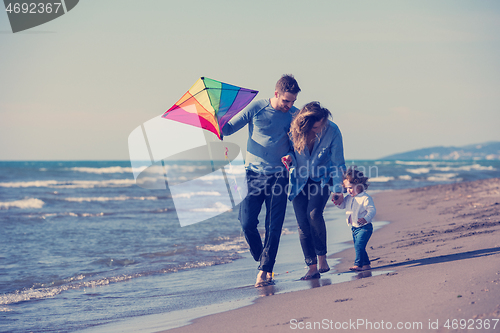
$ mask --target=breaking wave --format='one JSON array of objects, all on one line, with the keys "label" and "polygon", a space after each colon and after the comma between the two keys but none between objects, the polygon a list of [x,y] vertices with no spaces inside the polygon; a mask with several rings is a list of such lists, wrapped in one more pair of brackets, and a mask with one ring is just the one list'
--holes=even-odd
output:
[{"label": "breaking wave", "polygon": [[194,196],[221,196],[221,194],[219,192],[215,191],[201,191],[197,192],[181,193],[180,194],[172,195],[172,198],[184,198],[189,199]]},{"label": "breaking wave", "polygon": [[241,253],[245,252],[248,248],[248,246],[244,238],[242,237],[235,239],[231,239],[228,237],[224,237],[223,240],[227,240],[220,244],[214,244],[216,245],[209,244],[201,246],[196,246],[197,250],[213,252],[233,251],[237,253]]},{"label": "breaking wave", "polygon": [[[126,281],[136,278],[158,274],[173,273],[178,271],[203,267],[207,267],[232,262],[236,257],[230,258],[221,258],[217,260],[197,261],[159,270],[149,271],[137,273],[93,279],[88,281],[82,281],[89,277],[82,274],[59,281],[55,281],[49,284],[50,286],[45,287],[46,284],[39,284],[33,287],[4,294],[0,294],[0,306],[5,305],[15,304],[20,302],[53,297],[66,291],[87,288],[93,288]],[[8,307],[0,307],[0,312],[6,312],[11,311]],[[239,253],[245,251],[236,251]]]},{"label": "breaking wave", "polygon": [[395,179],[391,176],[380,176],[378,177],[374,177],[369,179],[369,182],[387,182]]},{"label": "breaking wave", "polygon": [[7,202],[0,202],[0,209],[18,208],[23,209],[37,208],[36,209],[42,208],[45,203],[42,200],[34,198],[27,198],[29,199],[24,199],[15,201]]},{"label": "breaking wave", "polygon": [[84,188],[107,187],[127,187],[135,185],[135,180],[131,179],[114,179],[110,180],[104,180],[100,181],[88,180],[57,181],[56,180],[34,181],[10,182],[6,182],[0,183],[0,187],[13,188],[39,187],[60,188]]},{"label": "breaking wave", "polygon": [[114,166],[110,167],[104,167],[100,168],[90,167],[77,167],[67,168],[64,170],[69,170],[77,172],[89,173],[98,174],[125,173],[129,173],[140,172],[147,168],[145,167],[147,166],[134,168],[130,167],[127,167]]},{"label": "breaking wave", "polygon": [[118,197],[73,197],[65,198],[64,200],[72,202],[99,202],[116,201],[137,200],[156,200],[159,198],[155,196],[143,197],[134,197],[120,196]]},{"label": "breaking wave", "polygon": [[217,202],[211,207],[207,207],[191,209],[192,212],[220,212],[220,213],[232,210],[232,208],[219,202]]}]

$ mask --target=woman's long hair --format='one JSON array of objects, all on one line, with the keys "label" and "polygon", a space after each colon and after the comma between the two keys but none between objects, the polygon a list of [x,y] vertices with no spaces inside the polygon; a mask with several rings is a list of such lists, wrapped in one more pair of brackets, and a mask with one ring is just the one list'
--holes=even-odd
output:
[{"label": "woman's long hair", "polygon": [[315,123],[319,121],[323,121],[324,122],[323,126],[325,126],[329,117],[331,117],[331,113],[328,109],[321,107],[320,103],[316,101],[307,104],[296,114],[291,124],[290,132],[290,136],[294,146],[295,150],[300,154],[305,150],[307,138],[307,134],[311,131]]}]

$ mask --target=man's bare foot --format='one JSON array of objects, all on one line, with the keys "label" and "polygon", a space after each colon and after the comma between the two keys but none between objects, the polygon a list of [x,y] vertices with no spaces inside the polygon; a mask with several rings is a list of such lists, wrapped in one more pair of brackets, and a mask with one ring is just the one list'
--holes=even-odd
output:
[{"label": "man's bare foot", "polygon": [[320,273],[324,273],[329,271],[330,269],[330,268],[328,264],[326,259],[326,255],[321,255],[323,256],[318,256],[319,270]]},{"label": "man's bare foot", "polygon": [[269,283],[267,279],[268,273],[268,272],[263,271],[259,271],[259,273],[258,273],[255,285],[256,288],[265,286],[269,285]]},{"label": "man's bare foot", "polygon": [[267,280],[268,282],[272,282],[273,280],[273,275],[275,275],[271,272],[267,272]]},{"label": "man's bare foot", "polygon": [[353,266],[349,268],[349,270],[354,271],[362,271],[362,268],[358,266]]},{"label": "man's bare foot", "polygon": [[364,270],[362,271],[367,270],[371,270],[371,266],[369,265],[363,265],[361,268],[361,270]]}]

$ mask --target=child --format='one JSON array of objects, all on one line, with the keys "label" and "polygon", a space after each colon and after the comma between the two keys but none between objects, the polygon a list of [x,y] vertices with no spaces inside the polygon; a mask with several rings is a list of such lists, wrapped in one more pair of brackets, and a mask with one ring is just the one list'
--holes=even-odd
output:
[{"label": "child", "polygon": [[372,221],[376,213],[376,211],[373,200],[365,191],[369,185],[367,182],[368,178],[364,176],[362,172],[358,170],[353,166],[346,171],[343,177],[343,187],[347,189],[348,194],[342,201],[342,196],[337,200],[336,205],[341,209],[346,209],[347,222],[351,229],[353,237],[356,254],[354,265],[350,270],[358,271],[371,270],[370,261],[366,250],[366,246],[373,232],[373,228]]}]

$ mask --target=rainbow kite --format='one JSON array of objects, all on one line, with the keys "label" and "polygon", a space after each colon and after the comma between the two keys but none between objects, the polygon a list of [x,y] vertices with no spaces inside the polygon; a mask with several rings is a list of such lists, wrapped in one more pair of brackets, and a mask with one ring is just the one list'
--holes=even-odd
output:
[{"label": "rainbow kite", "polygon": [[162,115],[162,117],[205,129],[217,135],[217,136],[222,141],[222,135],[221,130],[226,123],[254,99],[258,91],[247,89],[224,83],[209,78],[201,77],[184,95],[184,96]]}]

